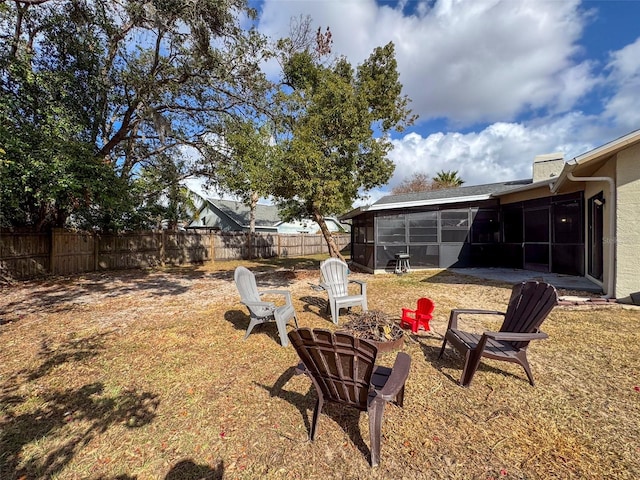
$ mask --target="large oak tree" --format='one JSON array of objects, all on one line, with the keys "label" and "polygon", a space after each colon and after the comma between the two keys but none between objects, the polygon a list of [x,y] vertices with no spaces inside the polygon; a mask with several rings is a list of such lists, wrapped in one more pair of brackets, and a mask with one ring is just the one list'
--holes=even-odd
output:
[{"label": "large oak tree", "polygon": [[137,226],[148,217],[144,210],[155,194],[141,178],[161,178],[166,184],[153,187],[173,189],[188,172],[183,153],[187,148],[202,150],[227,117],[263,109],[267,83],[259,65],[268,53],[264,39],[255,30],[242,27],[243,19],[255,15],[244,0],[115,0],[107,2],[88,0],[16,0],[0,2],[0,172],[2,179],[0,220],[6,225],[25,225],[40,229],[63,224],[70,216],[93,226],[117,228]]}]

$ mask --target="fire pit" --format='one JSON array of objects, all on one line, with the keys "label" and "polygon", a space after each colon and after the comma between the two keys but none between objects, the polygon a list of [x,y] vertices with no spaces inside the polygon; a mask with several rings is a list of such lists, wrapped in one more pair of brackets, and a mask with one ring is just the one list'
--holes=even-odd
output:
[{"label": "fire pit", "polygon": [[404,332],[400,326],[387,314],[383,312],[374,310],[358,314],[354,314],[350,316],[350,320],[345,324],[341,330],[352,335],[357,338],[368,340],[376,345],[380,353],[392,351],[401,348],[404,343]]}]

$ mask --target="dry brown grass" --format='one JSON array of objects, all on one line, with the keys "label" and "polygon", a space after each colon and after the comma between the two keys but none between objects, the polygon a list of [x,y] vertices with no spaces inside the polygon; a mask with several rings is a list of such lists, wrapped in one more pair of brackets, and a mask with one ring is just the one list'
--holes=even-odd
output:
[{"label": "dry brown grass", "polygon": [[[537,386],[530,387],[520,366],[501,362],[483,361],[469,390],[457,386],[462,360],[450,349],[440,361],[437,357],[450,308],[459,307],[505,308],[511,286],[440,272],[375,276],[353,273],[368,282],[369,307],[398,315],[402,306],[413,306],[419,296],[428,295],[437,303],[432,332],[408,339],[403,349],[413,357],[404,409],[392,406],[385,410],[380,468],[370,469],[367,416],[329,406],[321,417],[316,442],[306,441],[315,395],[307,378],[291,375],[298,358],[292,348],[280,348],[274,324],[257,328],[247,341],[242,340],[248,320],[231,279],[236,262],[144,272],[131,271],[31,282],[3,289],[0,307],[0,479],[159,479],[200,478],[339,479],[640,478],[640,393],[633,388],[640,385],[640,311],[619,307],[557,307],[543,326],[551,338],[531,345],[530,358]],[[309,287],[318,281],[318,258],[279,262],[243,262],[257,273],[259,285],[291,288],[302,326],[335,328],[324,310],[325,296]],[[473,328],[492,327],[499,319],[469,320]],[[394,353],[382,355],[379,362],[390,365]]]}]

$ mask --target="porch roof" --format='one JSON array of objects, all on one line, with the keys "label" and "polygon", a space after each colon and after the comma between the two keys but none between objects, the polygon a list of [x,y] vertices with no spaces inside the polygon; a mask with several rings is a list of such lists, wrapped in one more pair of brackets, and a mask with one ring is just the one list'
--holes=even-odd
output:
[{"label": "porch roof", "polygon": [[353,218],[365,212],[436,205],[451,204],[488,200],[504,193],[525,188],[530,188],[533,184],[531,179],[513,181],[462,187],[458,187],[395,195],[387,195],[371,205],[359,207],[341,216],[340,221]]}]

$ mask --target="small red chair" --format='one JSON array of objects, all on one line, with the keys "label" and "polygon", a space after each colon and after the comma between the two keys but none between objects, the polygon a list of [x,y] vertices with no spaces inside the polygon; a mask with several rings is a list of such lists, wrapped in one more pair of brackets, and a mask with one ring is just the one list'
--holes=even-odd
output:
[{"label": "small red chair", "polygon": [[404,325],[410,326],[413,333],[416,333],[421,325],[425,331],[430,331],[429,321],[432,319],[432,313],[435,307],[434,303],[431,299],[423,297],[418,300],[416,310],[406,309],[408,308],[402,308],[402,317],[399,325],[404,328]]}]

